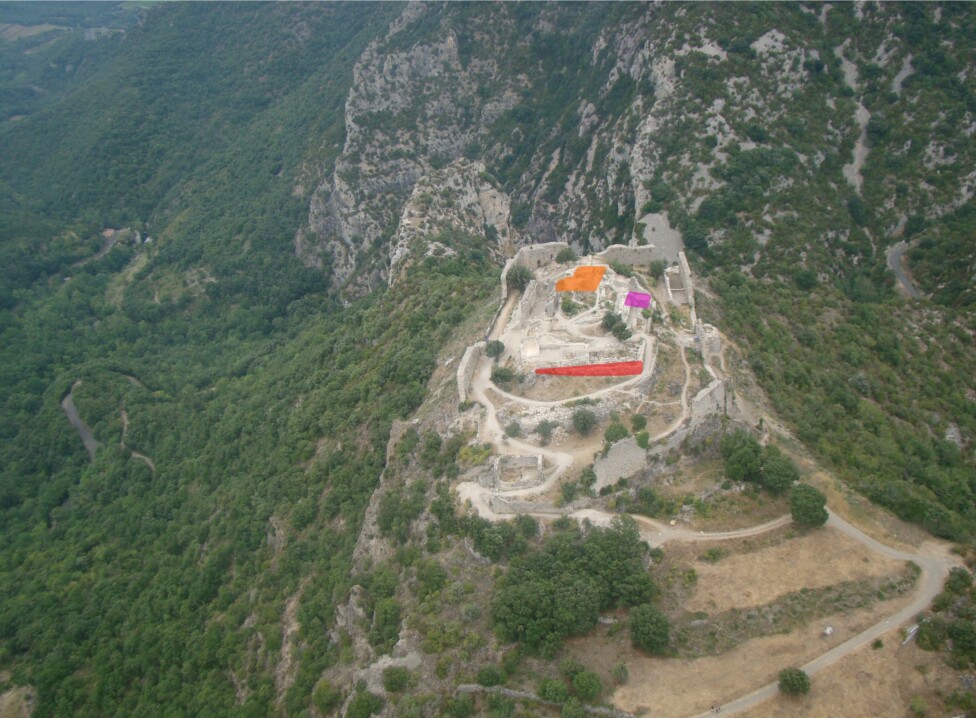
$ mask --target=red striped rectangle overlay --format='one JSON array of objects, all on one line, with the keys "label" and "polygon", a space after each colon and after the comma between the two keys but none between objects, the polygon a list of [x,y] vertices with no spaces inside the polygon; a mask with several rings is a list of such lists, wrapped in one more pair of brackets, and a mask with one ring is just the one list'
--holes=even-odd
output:
[{"label": "red striped rectangle overlay", "polygon": [[604,363],[559,367],[537,368],[535,374],[546,375],[577,376],[626,376],[637,375],[642,372],[643,365],[642,361],[629,361],[625,362]]}]

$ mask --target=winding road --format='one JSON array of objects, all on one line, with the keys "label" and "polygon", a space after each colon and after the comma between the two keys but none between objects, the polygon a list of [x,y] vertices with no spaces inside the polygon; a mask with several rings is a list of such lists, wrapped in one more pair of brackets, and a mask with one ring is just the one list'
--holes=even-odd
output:
[{"label": "winding road", "polygon": [[94,461],[98,443],[94,437],[91,428],[82,420],[73,400],[73,392],[82,383],[81,380],[76,380],[72,386],[70,391],[62,400],[61,405],[71,425],[77,432],[82,440],[91,461]]},{"label": "winding road", "polygon": [[[828,525],[883,556],[915,563],[921,571],[915,596],[909,604],[855,636],[827,651],[802,667],[810,676],[912,619],[927,607],[941,590],[950,569],[961,564],[944,546],[934,543],[924,545],[919,553],[908,553],[883,544],[828,509]],[[541,493],[549,489],[574,464],[572,455],[505,436],[498,421],[496,407],[486,394],[489,388],[508,401],[536,407],[553,407],[563,405],[565,401],[537,401],[516,396],[500,389],[490,381],[491,361],[484,358],[471,381],[472,396],[485,408],[485,416],[479,428],[479,440],[492,443],[501,455],[542,456],[556,468],[537,486],[497,493],[503,496],[523,496]],[[792,520],[789,515],[755,526],[732,531],[716,532],[693,531],[634,515],[643,539],[654,548],[670,542],[697,542],[731,540],[759,535],[789,525]],[[492,521],[508,520],[511,514],[498,514],[491,508],[488,497],[493,492],[473,482],[463,482],[456,487],[461,501],[468,500],[481,516]],[[721,714],[728,715],[746,710],[777,694],[779,686],[774,681],[717,708]],[[632,386],[646,379],[653,373],[656,356],[654,337],[645,336],[644,370],[636,377],[578,398],[594,398]],[[668,429],[652,438],[657,441],[673,434],[690,415],[688,395],[692,372],[683,346],[679,343],[680,355],[686,371],[681,397],[682,414]],[[617,514],[595,509],[581,509],[567,515],[578,520],[586,520],[595,525],[608,526]],[[503,332],[510,312],[502,312],[501,318],[491,334],[497,336]],[[539,512],[530,514],[543,519],[554,517],[551,513]],[[724,345],[719,362],[725,374]],[[703,718],[716,714],[713,710],[696,717]],[[896,266],[905,248],[896,253]],[[891,265],[893,252],[888,254]]]},{"label": "winding road", "polygon": [[921,297],[922,293],[914,284],[905,271],[903,264],[903,255],[910,246],[904,241],[900,241],[888,249],[886,256],[888,266],[894,273],[901,289],[911,298],[916,299]]},{"label": "winding road", "polygon": [[[951,568],[962,565],[960,561],[940,547],[932,546],[926,553],[912,554],[892,548],[872,538],[830,510],[827,524],[884,556],[896,559],[914,562],[921,570],[917,592],[911,603],[862,632],[833,648],[801,667],[809,675],[813,675],[886,633],[914,619],[917,614],[929,606],[934,598],[941,592],[946,578]],[[777,694],[778,684],[773,682],[735,700],[718,707],[721,714],[728,715],[744,711]],[[704,718],[714,715],[715,711],[707,711],[694,718]]]}]

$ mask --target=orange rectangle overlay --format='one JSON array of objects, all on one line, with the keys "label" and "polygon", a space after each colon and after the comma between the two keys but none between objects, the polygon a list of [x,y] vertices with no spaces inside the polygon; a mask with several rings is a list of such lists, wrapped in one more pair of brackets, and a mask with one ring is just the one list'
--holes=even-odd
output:
[{"label": "orange rectangle overlay", "polygon": [[642,361],[630,361],[626,362],[602,363],[595,364],[557,367],[539,368],[535,370],[535,374],[546,375],[579,376],[624,376],[637,375],[642,372],[643,365]]},{"label": "orange rectangle overlay", "polygon": [[587,266],[577,267],[573,275],[569,277],[558,280],[556,284],[556,292],[571,291],[585,291],[587,292],[596,291],[606,271],[606,266],[597,265],[595,266]]}]

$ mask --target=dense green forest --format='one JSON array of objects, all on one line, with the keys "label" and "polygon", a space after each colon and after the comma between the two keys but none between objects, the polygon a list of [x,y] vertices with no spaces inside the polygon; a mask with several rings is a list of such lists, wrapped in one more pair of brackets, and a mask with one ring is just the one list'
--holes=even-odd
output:
[{"label": "dense green forest", "polygon": [[[702,288],[698,309],[735,340],[741,360],[798,438],[854,488],[937,535],[965,541],[976,535],[976,428],[971,171],[976,156],[971,4],[764,4],[756,6],[616,3],[403,5],[323,3],[4,3],[0,5],[0,610],[0,670],[38,689],[37,716],[314,714],[313,686],[342,649],[328,640],[335,607],[358,580],[375,615],[368,642],[379,652],[396,643],[400,617],[389,575],[351,576],[352,551],[385,463],[390,426],[422,404],[438,351],[470,315],[489,312],[496,296],[500,237],[486,221],[483,237],[447,231],[443,256],[417,255],[403,278],[353,301],[333,279],[328,250],[317,267],[298,260],[295,239],[342,176],[382,185],[358,210],[381,217],[382,235],[324,238],[364,247],[356,271],[383,277],[397,220],[415,181],[400,163],[417,154],[416,174],[462,157],[485,162],[482,179],[511,198],[511,225],[526,242],[566,235],[579,251],[640,236],[642,215],[664,210],[683,235]],[[406,433],[425,478],[393,488],[377,504],[382,536],[404,545],[433,490],[428,551],[452,537],[466,537],[481,556],[508,563],[495,580],[495,630],[544,653],[612,606],[646,605],[654,588],[640,578],[641,551],[627,532],[565,530],[529,550],[530,527],[458,519],[448,490],[465,437]],[[564,610],[552,624],[516,588],[523,580],[551,592],[555,574],[576,584],[585,604],[572,621]],[[922,300],[905,302],[885,264],[885,249],[901,239]],[[629,584],[596,583],[579,569],[597,569],[615,537]],[[856,190],[844,173],[861,131],[853,118],[865,108],[863,183]],[[61,407],[68,394],[99,445],[92,461]],[[282,621],[288,605],[297,605],[298,641],[285,644]],[[383,75],[382,93],[353,87],[356,71]],[[294,676],[275,678],[283,645],[294,646]],[[443,582],[434,561],[415,566],[431,585]],[[424,76],[444,56],[453,72]],[[777,41],[802,52],[769,55]]]},{"label": "dense green forest", "polygon": [[[3,313],[0,317],[0,503],[4,529],[0,554],[0,662],[38,690],[37,715],[143,715],[164,707],[169,715],[267,715],[275,698],[274,670],[282,642],[281,616],[286,599],[301,591],[299,671],[283,705],[289,715],[302,711],[323,667],[336,656],[326,637],[335,601],[349,586],[351,554],[363,512],[382,469],[391,419],[407,416],[422,400],[437,347],[460,321],[484,300],[498,270],[470,240],[455,238],[456,258],[422,264],[393,290],[344,308],[328,292],[328,275],[302,267],[290,249],[303,201],[292,192],[295,176],[310,147],[327,142],[323,162],[342,135],[341,109],[351,66],[372,24],[389,19],[383,7],[208,8],[185,6],[151,13],[117,51],[122,54],[34,117],[4,127],[4,172]],[[59,404],[79,379],[72,398],[101,445],[91,463]],[[154,243],[123,242],[91,262],[102,243],[101,227],[136,227]],[[261,48],[245,39],[251,36],[268,40]],[[325,57],[330,71],[315,75]],[[119,98],[121,86],[138,96]]]}]

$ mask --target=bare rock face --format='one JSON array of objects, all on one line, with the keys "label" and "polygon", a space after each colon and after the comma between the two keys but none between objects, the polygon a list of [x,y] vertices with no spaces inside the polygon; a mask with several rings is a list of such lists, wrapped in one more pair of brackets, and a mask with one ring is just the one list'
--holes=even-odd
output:
[{"label": "bare rock face", "polygon": [[434,253],[449,254],[454,251],[437,240],[437,236],[447,232],[457,232],[470,235],[486,235],[496,241],[493,247],[508,257],[525,242],[525,237],[512,226],[509,199],[494,183],[482,162],[471,162],[462,158],[441,170],[436,170],[425,176],[416,184],[402,212],[397,230],[391,243],[389,283],[393,285],[409,264],[412,249],[420,248],[424,256]]},{"label": "bare rock face", "polygon": [[[307,223],[296,235],[296,253],[309,266],[322,266],[329,255],[337,283],[346,283],[357,271],[357,265],[375,243],[389,238],[418,180],[458,159],[464,150],[495,118],[515,104],[514,82],[498,82],[494,60],[470,58],[462,64],[455,34],[447,28],[431,43],[410,45],[404,34],[429,11],[422,5],[410,4],[384,40],[371,43],[355,65],[353,85],[345,107],[346,142],[334,171],[312,194]],[[388,265],[382,260],[380,266],[366,269],[366,280],[361,277],[346,291],[355,295],[383,281]],[[491,94],[477,91],[486,85],[496,88]]]}]

